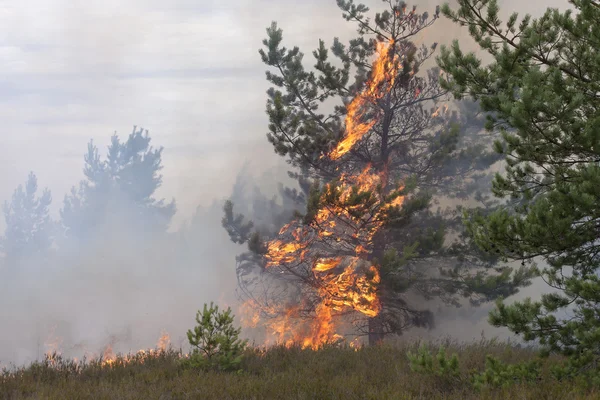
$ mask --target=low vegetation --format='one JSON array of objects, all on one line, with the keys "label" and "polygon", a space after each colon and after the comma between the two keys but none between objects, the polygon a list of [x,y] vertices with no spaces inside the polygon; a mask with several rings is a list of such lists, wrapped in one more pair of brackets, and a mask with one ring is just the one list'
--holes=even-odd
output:
[{"label": "low vegetation", "polygon": [[0,397],[7,399],[86,399],[172,399],[187,398],[220,399],[497,399],[505,398],[574,399],[591,399],[600,397],[597,381],[584,374],[577,378],[566,378],[559,373],[569,359],[563,356],[547,356],[542,358],[536,350],[511,343],[483,339],[477,343],[461,344],[449,340],[432,343],[389,342],[375,346],[356,348],[340,342],[323,346],[317,350],[298,346],[261,348],[247,345],[247,341],[239,339],[240,329],[235,327],[231,309],[221,310],[212,303],[196,313],[196,326],[186,333],[192,352],[184,354],[182,350],[162,349],[117,357],[109,363],[102,359],[74,361],[55,353],[27,367],[4,369],[0,375]]},{"label": "low vegetation", "polygon": [[236,370],[240,366],[247,341],[239,339],[241,328],[236,328],[233,324],[234,319],[230,308],[220,312],[218,306],[211,303],[209,307],[205,304],[202,312],[198,311],[196,317],[197,326],[187,332],[188,341],[192,347],[192,353],[184,359],[183,365],[187,367],[205,370],[212,370],[227,371]]},{"label": "low vegetation", "polygon": [[[358,349],[342,346],[329,346],[317,351],[298,348],[274,347],[266,350],[253,347],[245,348],[237,371],[227,372],[214,369],[192,368],[181,360],[186,358],[181,351],[169,350],[123,362],[117,361],[108,366],[102,366],[98,360],[78,363],[55,356],[23,368],[4,371],[0,383],[0,398],[7,399],[140,399],[315,399],[501,399],[505,398],[568,399],[598,399],[600,391],[586,383],[586,379],[559,381],[552,375],[552,367],[564,362],[563,358],[553,357],[539,360],[534,350],[491,340],[483,340],[477,343],[461,344],[448,341],[428,344],[425,348],[422,343],[388,344]],[[515,378],[515,373],[509,374],[496,365],[490,365],[490,359],[509,365],[535,362],[538,366],[532,378],[525,373],[516,373],[521,379],[506,379],[507,375]],[[441,346],[448,357],[448,367],[440,369],[438,353]],[[421,359],[427,359],[426,354],[433,355],[433,363],[424,362],[425,368],[418,368],[420,354]],[[479,384],[474,384],[472,377],[479,377]],[[450,361],[455,353],[457,361]],[[497,375],[504,375],[498,382]]]}]

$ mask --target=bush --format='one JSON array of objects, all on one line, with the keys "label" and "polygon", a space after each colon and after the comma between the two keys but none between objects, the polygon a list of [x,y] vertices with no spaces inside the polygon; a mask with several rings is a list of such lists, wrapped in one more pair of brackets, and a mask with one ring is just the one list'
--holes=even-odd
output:
[{"label": "bush", "polygon": [[485,386],[498,387],[507,387],[514,383],[518,383],[538,380],[541,374],[539,361],[531,361],[513,364],[507,364],[490,355],[486,356],[486,367],[483,373],[473,376],[473,384],[476,389],[480,389]]},{"label": "bush", "polygon": [[449,358],[446,353],[445,348],[441,346],[435,359],[430,349],[422,345],[416,354],[410,351],[406,352],[410,362],[410,367],[413,372],[429,375],[434,375],[440,378],[446,383],[461,383],[468,382],[477,390],[481,390],[486,387],[498,388],[503,387],[507,387],[515,383],[531,382],[540,379],[541,369],[540,362],[536,360],[512,364],[508,364],[503,362],[489,354],[486,357],[485,369],[481,372],[473,371],[469,372],[470,378],[464,380],[461,376],[458,356],[455,354]]},{"label": "bush", "polygon": [[193,347],[189,357],[183,361],[184,366],[206,370],[211,369],[222,371],[229,371],[234,370],[240,365],[247,342],[247,340],[240,340],[239,335],[242,329],[233,327],[234,318],[230,308],[223,312],[219,312],[219,308],[211,302],[210,307],[205,304],[202,312],[198,311],[196,315],[196,321],[198,325],[192,330],[188,330],[187,335],[189,343]]},{"label": "bush", "polygon": [[410,351],[406,352],[410,362],[410,367],[413,372],[429,374],[434,374],[443,379],[449,381],[458,381],[460,372],[458,356],[454,354],[449,359],[446,353],[444,346],[440,346],[437,356],[434,364],[434,358],[430,350],[423,344],[419,348],[417,354],[415,354]]}]

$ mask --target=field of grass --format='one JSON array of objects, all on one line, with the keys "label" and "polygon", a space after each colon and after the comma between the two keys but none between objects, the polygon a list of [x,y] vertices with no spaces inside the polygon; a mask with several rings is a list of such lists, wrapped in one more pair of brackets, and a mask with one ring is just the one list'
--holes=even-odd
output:
[{"label": "field of grass", "polygon": [[239,372],[205,372],[181,368],[180,352],[173,351],[161,352],[151,356],[141,356],[125,363],[117,361],[109,366],[94,361],[83,364],[59,358],[4,372],[0,380],[0,398],[5,399],[280,399],[534,399],[600,399],[600,391],[578,382],[558,382],[549,375],[548,366],[561,360],[551,358],[545,361],[542,377],[534,382],[514,384],[504,388],[484,388],[478,391],[468,383],[468,376],[475,370],[484,370],[486,354],[491,354],[508,363],[534,359],[536,355],[530,350],[492,341],[483,341],[467,345],[445,344],[450,353],[457,352],[460,362],[460,376],[452,379],[412,372],[407,355],[408,350],[416,351],[417,344],[391,344],[359,349],[331,347],[316,351],[276,347],[265,351],[249,349]]}]

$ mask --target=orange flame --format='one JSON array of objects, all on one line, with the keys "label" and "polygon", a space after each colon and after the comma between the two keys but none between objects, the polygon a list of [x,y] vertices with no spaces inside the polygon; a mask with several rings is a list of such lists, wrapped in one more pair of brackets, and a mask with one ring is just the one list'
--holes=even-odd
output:
[{"label": "orange flame", "polygon": [[163,332],[157,343],[157,350],[161,352],[165,352],[168,348],[170,344],[170,336],[167,332]]},{"label": "orange flame", "polygon": [[[382,195],[388,179],[386,168],[376,171],[369,164],[357,175],[342,174],[337,185],[330,184],[325,187],[325,193],[337,193],[340,205],[329,205],[320,209],[309,226],[303,226],[296,220],[280,229],[279,235],[290,235],[294,240],[273,240],[267,244],[266,268],[284,267],[292,263],[306,262],[312,247],[326,241],[339,248],[345,256],[329,257],[317,257],[312,265],[310,278],[318,296],[316,304],[302,304],[261,307],[253,300],[248,301],[242,306],[245,316],[241,318],[244,326],[256,327],[262,314],[276,317],[267,318],[264,322],[270,336],[275,338],[276,342],[288,346],[295,344],[314,349],[342,338],[337,332],[337,317],[346,310],[356,311],[367,317],[373,317],[379,314],[381,306],[377,293],[380,275],[377,267],[367,260],[372,250],[373,238],[384,222],[383,214],[392,208],[401,206],[404,198],[397,193],[395,197]],[[377,44],[377,57],[373,64],[371,75],[364,89],[348,104],[345,122],[345,135],[328,157],[333,160],[337,160],[349,152],[374,127],[378,115],[366,122],[367,112],[393,90],[396,76],[401,67],[398,54],[394,53],[394,41]],[[299,319],[303,307],[314,310],[312,322]],[[359,205],[350,202],[357,193],[373,200]]]},{"label": "orange flame", "polygon": [[[365,114],[365,105],[370,102],[374,102],[382,98],[393,88],[398,71],[401,65],[398,61],[399,58],[397,54],[390,54],[394,48],[394,41],[389,41],[388,43],[380,42],[377,45],[377,51],[378,57],[374,63],[372,68],[371,77],[367,84],[366,88],[357,95],[347,107],[347,112],[345,120],[346,134],[342,141],[338,144],[336,148],[330,155],[331,160],[337,160],[345,154],[359,142],[362,138],[373,126],[376,120],[374,119],[368,122],[361,122]],[[382,88],[385,84],[386,88]]]},{"label": "orange flame", "polygon": [[[134,353],[129,353],[125,355],[115,354],[114,347],[117,338],[112,337],[101,353],[100,364],[101,367],[110,367],[116,365],[125,365],[134,362],[143,363],[150,358],[163,354],[169,350],[170,342],[170,337],[168,333],[162,332],[155,349],[143,350],[139,350]],[[43,343],[47,350],[45,351],[46,359],[51,367],[58,367],[59,361],[57,357],[61,355],[62,339],[54,336],[55,326],[50,331],[49,338]],[[98,354],[85,350],[81,344],[72,347],[71,350],[76,349],[80,349],[84,350],[84,360],[74,356],[72,359],[76,364],[85,363],[90,360],[94,360],[98,359]],[[190,356],[187,354],[179,354],[180,359]],[[76,370],[81,372],[81,369]]]},{"label": "orange flame", "polygon": [[44,343],[44,346],[46,350],[45,353],[46,358],[51,365],[55,365],[57,361],[56,357],[61,355],[62,342],[63,342],[62,338],[55,336],[56,325],[50,329],[50,333]]}]

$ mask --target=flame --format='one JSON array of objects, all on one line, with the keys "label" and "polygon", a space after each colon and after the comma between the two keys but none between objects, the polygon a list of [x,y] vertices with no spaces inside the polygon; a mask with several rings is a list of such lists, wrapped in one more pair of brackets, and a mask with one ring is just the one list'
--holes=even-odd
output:
[{"label": "flame", "polygon": [[62,347],[63,339],[55,335],[56,326],[52,326],[50,329],[50,332],[47,339],[44,341],[45,355],[47,361],[52,365],[56,365],[58,356],[62,355]]},{"label": "flame", "polygon": [[170,344],[170,336],[167,332],[163,332],[160,337],[156,346],[159,352],[165,352],[168,348]]},{"label": "flame", "polygon": [[331,160],[337,160],[353,148],[358,141],[372,128],[376,121],[375,118],[368,122],[361,122],[365,115],[365,105],[370,102],[373,102],[382,98],[393,88],[397,74],[400,68],[399,57],[397,54],[390,54],[394,48],[394,41],[380,42],[377,45],[377,51],[378,57],[373,65],[370,79],[367,83],[366,88],[357,95],[347,107],[347,112],[345,120],[346,128],[346,135],[336,148],[330,155]]},{"label": "flame", "polygon": [[102,364],[103,366],[108,365],[108,366],[112,365],[115,361],[117,357],[113,351],[112,344],[108,344],[104,350],[102,354]]},{"label": "flame", "polygon": [[338,266],[342,259],[341,257],[334,257],[336,258],[332,258],[322,259],[318,260],[313,268],[314,271],[318,272],[322,272],[330,270]]},{"label": "flame", "polygon": [[[314,249],[325,244],[338,249],[342,255],[334,257],[315,257],[311,265],[309,278],[317,296],[309,305],[307,299],[303,299],[300,304],[259,305],[255,300],[249,300],[242,305],[242,326],[255,327],[262,321],[268,332],[267,345],[272,341],[287,346],[298,344],[302,347],[315,349],[343,338],[338,332],[338,322],[342,314],[348,310],[357,312],[366,317],[373,317],[379,314],[382,306],[376,291],[381,279],[378,268],[368,260],[372,251],[374,235],[382,228],[385,219],[383,214],[404,202],[399,190],[385,196],[384,191],[388,182],[387,167],[376,169],[368,164],[358,175],[342,173],[338,181],[325,186],[322,204],[327,204],[320,208],[309,225],[303,225],[298,221],[293,221],[281,228],[279,235],[289,239],[277,239],[267,243],[266,268],[281,268],[282,273],[306,262]],[[373,127],[380,115],[370,115],[367,121],[367,112],[393,90],[396,77],[401,67],[399,55],[395,53],[394,41],[378,43],[371,73],[365,87],[347,106],[344,136],[339,143],[328,155],[331,160],[338,160],[356,146]],[[350,201],[358,194],[374,201],[354,203]],[[333,203],[326,201],[327,193],[337,195],[337,201]],[[306,315],[306,310],[312,310],[312,319],[298,318]],[[357,341],[352,345],[357,348]]]},{"label": "flame", "polygon": [[[169,349],[170,343],[170,335],[163,331],[157,342],[155,349],[143,350],[139,350],[135,353],[130,353],[126,355],[119,355],[113,350],[116,343],[116,337],[111,337],[108,344],[103,349],[100,356],[100,365],[103,367],[109,367],[118,362],[124,364],[128,364],[135,360],[143,363],[147,357],[151,357],[165,352]],[[57,365],[57,357],[61,355],[62,344],[63,342],[62,338],[53,336],[55,328],[51,328],[48,338],[44,343],[46,350],[45,355],[51,366]],[[93,360],[98,358],[98,354],[85,350],[81,344],[72,347],[71,349],[78,349],[83,350],[85,360]],[[72,361],[78,362],[80,358],[74,357]]]},{"label": "flame", "polygon": [[61,350],[63,339],[55,335],[56,326],[50,327],[50,332],[47,339],[44,342],[44,346],[46,350],[45,353],[47,356],[51,356],[54,354],[61,354]]},{"label": "flame", "polygon": [[438,107],[431,115],[431,117],[435,117],[439,116],[439,115],[441,111],[444,115],[445,114],[447,113],[449,108],[447,104],[445,104],[442,111],[442,107]]},{"label": "flame", "polygon": [[305,256],[306,252],[302,243],[284,243],[280,240],[276,240],[268,244],[268,251],[266,257],[268,261],[267,266],[271,266],[278,265],[282,263],[290,262],[298,259],[297,252],[300,251],[300,260],[303,261]]},{"label": "flame", "polygon": [[141,349],[134,353],[130,353],[126,355],[117,355],[113,350],[114,340],[106,346],[102,353],[102,358],[101,365],[104,367],[109,367],[118,362],[122,364],[128,364],[134,361],[144,363],[146,359],[166,352],[170,345],[170,335],[166,332],[163,331],[160,336],[154,349],[149,349],[147,350]]}]

